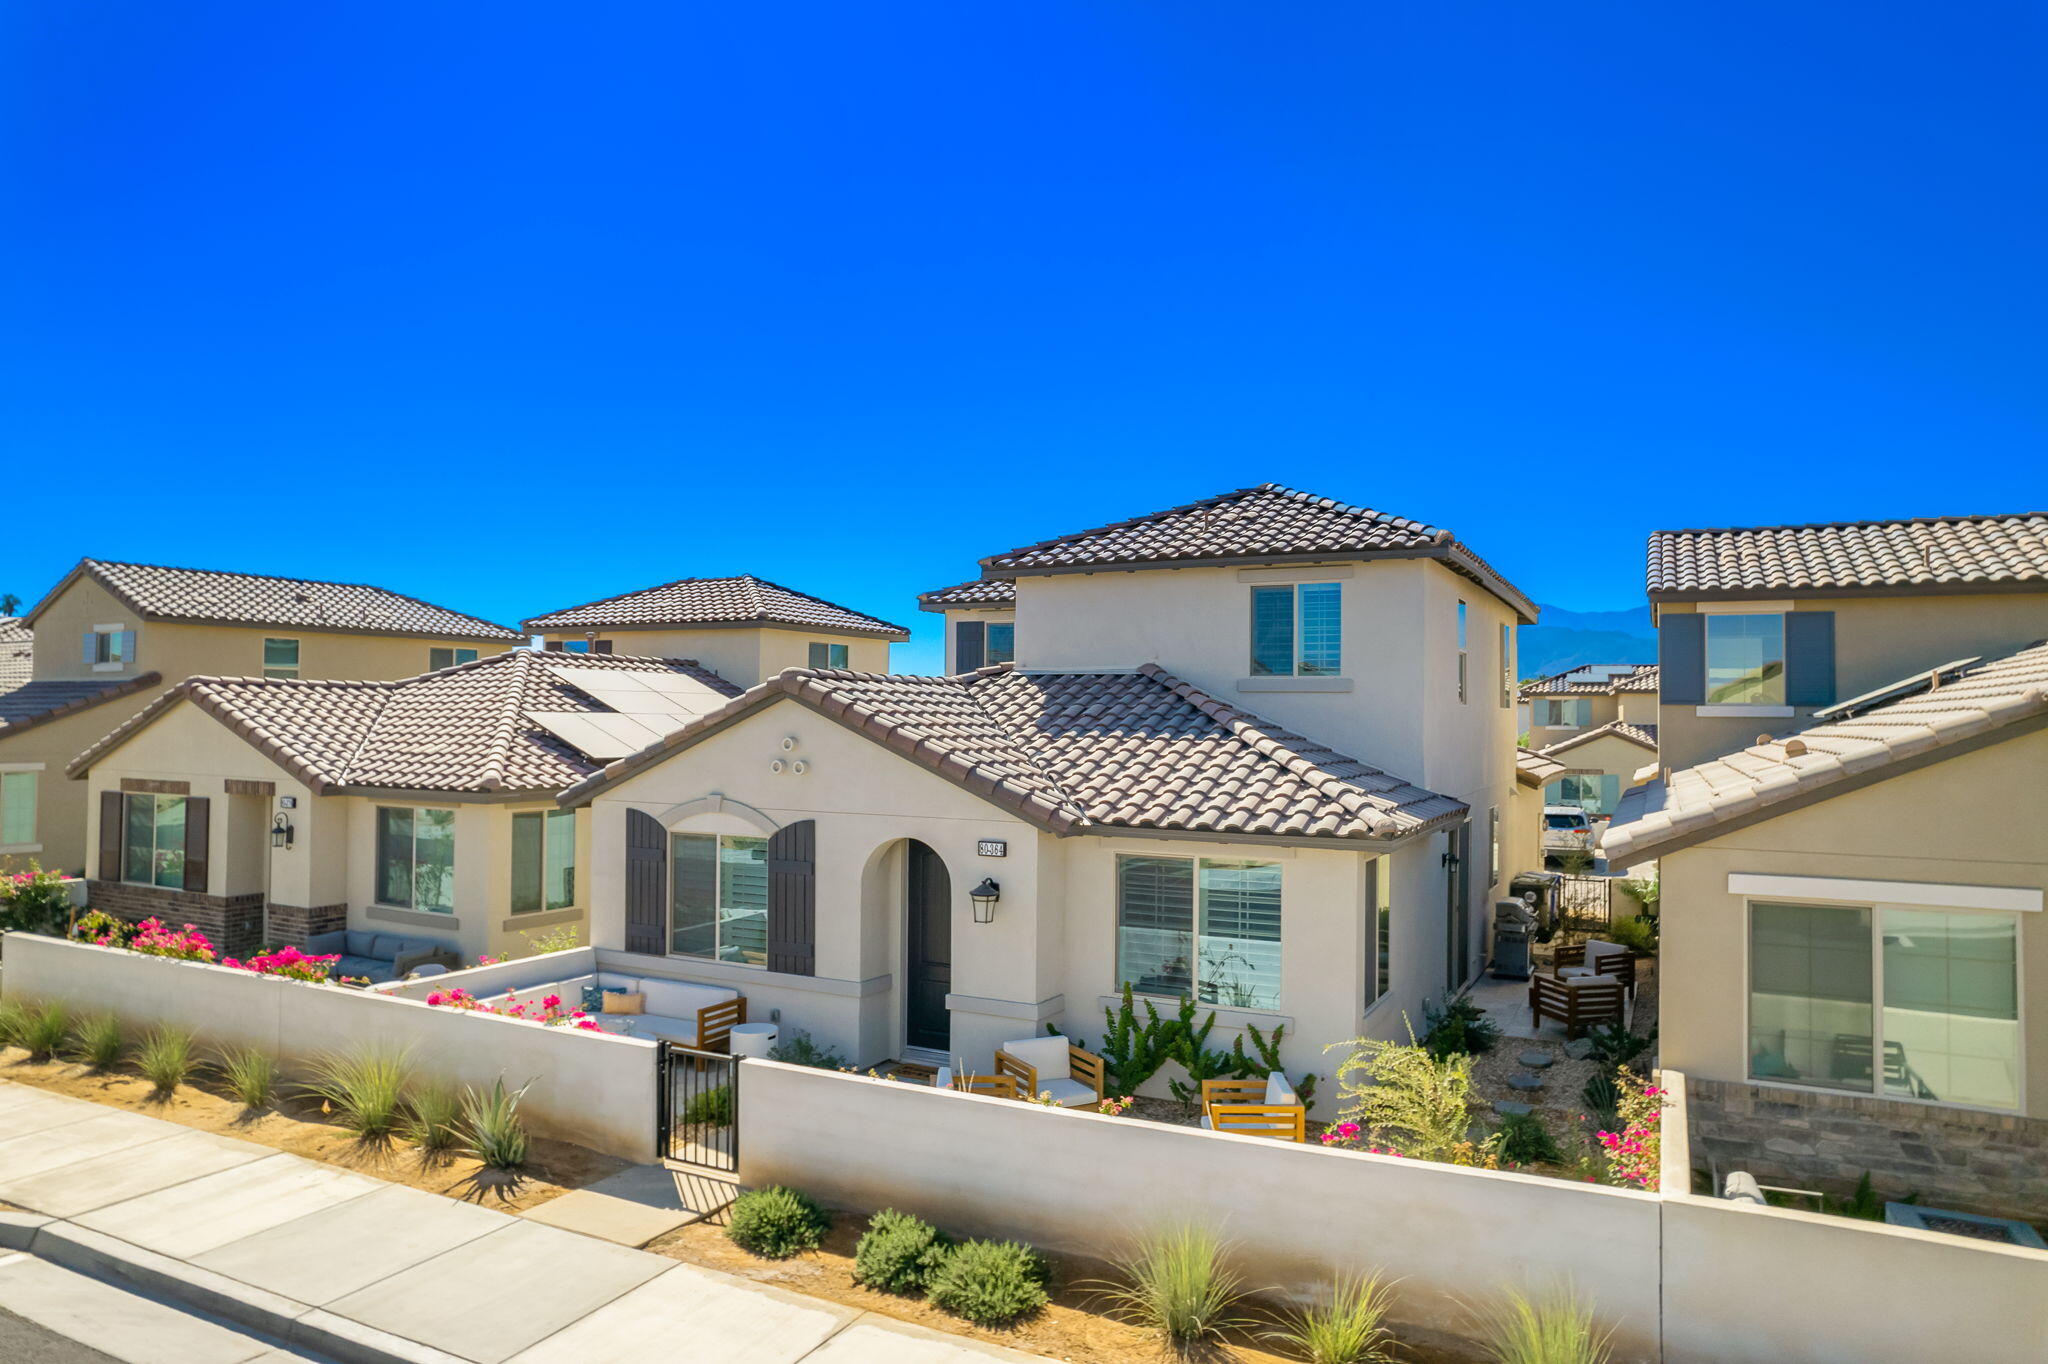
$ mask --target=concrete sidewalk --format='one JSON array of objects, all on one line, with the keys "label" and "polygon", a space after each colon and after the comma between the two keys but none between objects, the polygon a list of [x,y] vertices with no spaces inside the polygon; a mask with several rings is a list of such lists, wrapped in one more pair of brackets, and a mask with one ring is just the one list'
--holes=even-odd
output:
[{"label": "concrete sidewalk", "polygon": [[[490,1209],[449,1199],[173,1123],[0,1081],[0,1202],[28,1211],[0,1213],[0,1307],[35,1322],[49,1311],[50,1265],[179,1303],[283,1342],[308,1355],[363,1364],[521,1364],[589,1358],[765,1364],[957,1364],[1040,1359],[771,1288]],[[199,1344],[173,1355],[145,1332],[135,1361],[228,1364],[251,1357]],[[120,1359],[130,1354],[96,1339],[94,1346]]]}]

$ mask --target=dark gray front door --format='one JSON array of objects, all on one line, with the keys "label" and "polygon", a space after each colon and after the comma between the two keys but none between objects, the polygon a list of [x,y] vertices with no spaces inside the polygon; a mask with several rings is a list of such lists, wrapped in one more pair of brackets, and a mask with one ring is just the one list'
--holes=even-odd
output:
[{"label": "dark gray front door", "polygon": [[950,1018],[946,1003],[951,984],[950,917],[950,879],[942,859],[926,845],[913,839],[907,846],[907,908],[908,974],[906,1039],[909,1045],[948,1052],[950,1045]]}]

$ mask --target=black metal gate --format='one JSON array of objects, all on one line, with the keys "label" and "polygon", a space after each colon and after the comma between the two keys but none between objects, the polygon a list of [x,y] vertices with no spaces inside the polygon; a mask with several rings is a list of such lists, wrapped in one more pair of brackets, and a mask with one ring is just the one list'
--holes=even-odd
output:
[{"label": "black metal gate", "polygon": [[660,1042],[657,1071],[658,1150],[668,1159],[726,1173],[738,1173],[739,1141],[738,1119],[740,1067],[736,1057]]},{"label": "black metal gate", "polygon": [[1561,878],[1559,900],[1560,928],[1566,940],[1577,941],[1610,928],[1612,920],[1613,879],[1607,877],[1566,875]]}]

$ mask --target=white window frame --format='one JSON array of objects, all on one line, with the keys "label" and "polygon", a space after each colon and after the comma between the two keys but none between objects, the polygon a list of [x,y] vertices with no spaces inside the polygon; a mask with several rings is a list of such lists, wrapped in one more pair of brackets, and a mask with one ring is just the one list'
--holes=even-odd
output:
[{"label": "white window frame", "polygon": [[[458,887],[460,812],[453,807],[437,806],[386,805],[381,802],[373,805],[370,838],[372,860],[371,893],[373,902],[387,908],[425,915],[455,916]],[[449,828],[449,905],[423,907],[417,904],[417,893],[412,897],[415,903],[402,905],[378,898],[382,888],[382,841],[379,835],[379,811],[388,810],[407,810],[413,817],[408,884],[416,887],[418,883],[418,817],[423,813],[444,813],[451,816]]]},{"label": "white window frame", "polygon": [[822,641],[813,640],[808,643],[807,659],[815,660],[818,651],[824,650],[826,662],[809,661],[806,666],[831,670],[847,670],[850,666],[850,646],[845,642]]},{"label": "white window frame", "polygon": [[[1287,880],[1285,860],[1271,857],[1220,857],[1120,851],[1113,854],[1111,870],[1112,975],[1118,993],[1123,989],[1121,863],[1127,857],[1156,861],[1180,861],[1192,864],[1189,975],[1188,995],[1201,1007],[1259,1015],[1280,1014],[1285,1003],[1286,973],[1285,967]],[[1281,937],[1274,942],[1281,955],[1281,967],[1272,1004],[1243,1005],[1220,1001],[1204,1001],[1201,997],[1202,982],[1203,898],[1202,874],[1203,864],[1248,863],[1278,868],[1281,885]],[[1180,996],[1150,994],[1133,986],[1134,997],[1177,1000]]]},{"label": "white window frame", "polygon": [[[1247,677],[1254,681],[1282,678],[1335,679],[1346,677],[1345,666],[1343,612],[1343,581],[1317,577],[1313,580],[1250,583],[1247,599]],[[1337,606],[1337,659],[1335,671],[1303,672],[1304,641],[1302,595],[1304,589],[1325,587],[1335,590]],[[1257,602],[1260,591],[1288,591],[1291,595],[1290,640],[1290,672],[1259,673],[1253,670],[1257,649]]]},{"label": "white window frame", "polygon": [[1392,939],[1392,854],[1382,854],[1366,863],[1367,883],[1364,929],[1367,950],[1365,954],[1365,999],[1363,1012],[1368,1015],[1381,1006],[1392,993],[1391,953]]},{"label": "white window frame", "polygon": [[31,778],[30,826],[28,842],[0,843],[0,854],[33,854],[41,851],[43,846],[40,840],[40,800],[46,763],[8,763],[0,765],[0,785],[4,785],[7,777],[24,775]]},{"label": "white window frame", "polygon": [[113,672],[124,671],[135,662],[134,653],[139,651],[139,641],[136,648],[123,652],[123,641],[134,632],[132,627],[117,623],[99,623],[90,627],[90,632],[96,637],[95,658],[91,666],[94,672]]},{"label": "white window frame", "polygon": [[1489,887],[1499,887],[1502,874],[1502,864],[1500,830],[1500,812],[1498,807],[1489,807],[1490,872],[1491,876]]},{"label": "white window frame", "polygon": [[[1786,617],[1790,611],[1790,604],[1758,603],[1745,610],[1722,610],[1703,612],[1701,643],[1702,697],[1710,697],[1712,689],[1713,632],[1716,621],[1730,618],[1775,617],[1778,621],[1778,685],[1781,695],[1789,695],[1789,660],[1786,639]],[[1705,717],[1717,716],[1771,718],[1790,717],[1796,711],[1787,701],[1747,701],[1715,702],[1707,700],[1696,709],[1699,715]]]},{"label": "white window frame", "polygon": [[1468,603],[1461,598],[1456,604],[1457,684],[1458,701],[1464,705],[1469,699]]},{"label": "white window frame", "polygon": [[[509,893],[516,893],[517,872],[517,839],[509,839],[512,855],[512,883],[508,890],[508,915],[515,916],[568,912],[579,908],[583,898],[585,877],[579,864],[574,811],[542,808],[533,810],[519,810],[509,813],[514,828],[521,817],[539,817],[540,832],[536,847],[540,862],[540,903],[530,909],[521,909],[510,902]],[[551,864],[548,855],[548,827],[551,819],[568,818],[571,829],[569,867],[571,874],[571,896],[568,905],[550,907],[546,902],[550,871],[560,870]]]},{"label": "white window frame", "polygon": [[[1014,621],[991,621],[986,623],[984,631],[984,666],[1007,662],[1015,663]],[[994,631],[1001,629],[1009,632],[1010,640],[1005,656],[1001,658],[995,657]]]},{"label": "white window frame", "polygon": [[[261,675],[266,678],[295,679],[301,675],[302,641],[294,637],[265,637],[262,646],[261,660],[262,664]],[[270,664],[269,659],[270,649],[272,644],[290,644],[292,648],[293,663],[288,667]]]},{"label": "white window frame", "polygon": [[1499,625],[1500,673],[1500,708],[1507,709],[1513,705],[1514,696],[1513,652],[1512,648],[1513,626],[1510,622]]},{"label": "white window frame", "polygon": [[[764,904],[765,916],[763,922],[764,960],[758,963],[729,959],[721,955],[725,947],[725,928],[728,922],[725,912],[726,865],[721,855],[728,840],[738,839],[762,844],[764,854],[764,885],[772,882],[772,862],[766,855],[769,838],[766,834],[734,834],[685,829],[667,830],[668,919],[665,928],[664,951],[666,955],[685,961],[697,961],[750,970],[768,971],[765,948],[773,914],[773,891],[769,888]],[[712,950],[710,954],[686,952],[675,947],[677,909],[675,889],[676,862],[675,847],[679,838],[710,839],[713,850],[712,865],[714,870],[713,893]]]},{"label": "white window frame", "polygon": [[[470,646],[443,645],[429,647],[428,671],[432,672],[474,661],[480,656],[480,650]],[[434,655],[440,652],[447,652],[452,660],[448,663],[436,665]],[[588,652],[588,641],[582,641],[585,647],[577,652]],[[461,656],[467,654],[467,659]]]},{"label": "white window frame", "polygon": [[[155,878],[156,861],[163,848],[160,839],[160,821],[158,813],[164,800],[185,801],[185,828],[189,829],[191,810],[189,794],[134,792],[120,792],[120,828],[121,884],[177,891],[183,891],[182,873],[180,884],[174,887],[160,885]],[[139,881],[131,879],[128,874],[128,802],[145,799],[151,803],[151,841],[148,861],[151,873],[148,879]],[[175,849],[182,856],[185,852],[185,844],[182,840]]]},{"label": "white window frame", "polygon": [[[1827,890],[1867,886],[1914,890],[1987,892],[1997,889],[1852,880],[1828,882],[1829,878],[1767,877],[1730,874],[1730,891],[1742,880],[1750,892],[1742,895],[1742,1028],[1743,1080],[1751,1085],[1952,1110],[2010,1115],[2027,1113],[2028,1096],[2027,943],[2026,912],[2040,910],[2039,891],[2030,892],[2037,900],[2023,908],[2014,908],[2011,901],[1997,907],[1908,899],[1888,900],[1859,895],[1847,896],[1767,892],[1760,885],[1820,881]],[[1890,1094],[1883,1087],[1884,1005],[1883,916],[1886,909],[1995,915],[2012,919],[2014,926],[2018,1047],[2015,1059],[2017,1091],[2015,1107],[1997,1108]],[[1792,1079],[1750,1077],[1749,1039],[1754,1029],[1751,1011],[1754,997],[1753,908],[1757,904],[1799,904],[1868,910],[1871,936],[1873,1077],[1870,1091],[1804,1084]]]}]

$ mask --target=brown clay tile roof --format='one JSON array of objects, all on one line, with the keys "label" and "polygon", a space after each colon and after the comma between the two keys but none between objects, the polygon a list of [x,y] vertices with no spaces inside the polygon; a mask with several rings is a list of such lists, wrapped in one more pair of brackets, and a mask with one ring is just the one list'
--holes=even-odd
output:
[{"label": "brown clay tile roof", "polygon": [[921,594],[918,599],[921,610],[940,612],[953,609],[1011,606],[1015,601],[1015,583],[1004,579],[976,579],[942,589]]},{"label": "brown clay tile roof", "polygon": [[33,676],[33,632],[16,617],[0,616],[0,692],[10,691],[28,682]]},{"label": "brown clay tile roof", "polygon": [[1393,840],[1467,817],[1464,803],[1428,792],[1239,710],[1148,664],[1133,673],[1025,673],[1005,664],[949,678],[791,668],[630,758],[623,759],[561,794],[563,804],[578,803],[766,705],[792,699],[1056,834],[1146,829],[1216,835],[1346,840]]},{"label": "brown clay tile roof", "polygon": [[1617,720],[1585,731],[1539,750],[1539,754],[1551,758],[1604,737],[1618,737],[1654,752],[1657,750],[1657,726],[1653,724],[1639,724],[1621,720]]},{"label": "brown clay tile roof", "polygon": [[1553,761],[1530,749],[1518,747],[1516,757],[1517,779],[1525,785],[1540,787],[1571,771],[1566,765]]},{"label": "brown clay tile roof", "polygon": [[[195,677],[172,689],[68,765],[77,777],[180,699],[190,700],[318,792],[357,788],[389,788],[441,792],[556,791],[596,771],[598,765],[525,717],[528,710],[603,712],[609,708],[553,675],[563,656],[523,648],[396,682]],[[574,667],[682,672],[731,697],[740,689],[691,662],[610,655],[577,655]]]},{"label": "brown clay tile roof", "polygon": [[536,616],[522,623],[528,632],[542,632],[677,625],[749,625],[780,626],[907,639],[908,629],[747,574],[736,577],[683,579]]},{"label": "brown clay tile roof", "polygon": [[1189,504],[1031,544],[982,560],[985,575],[1006,577],[1092,569],[1182,564],[1433,556],[1483,585],[1532,623],[1536,615],[1535,605],[1448,531],[1388,513],[1352,506],[1272,483],[1226,492]]},{"label": "brown clay tile roof", "polygon": [[522,642],[524,637],[509,628],[378,587],[243,573],[83,559],[24,619],[30,623],[78,576],[89,576],[146,620],[314,630],[441,639]]},{"label": "brown clay tile roof", "polygon": [[2018,514],[1760,527],[1658,531],[1651,534],[1648,550],[1648,589],[1653,597],[1679,599],[1778,592],[1869,590],[1963,591],[2036,586],[2048,591],[2048,512]]},{"label": "brown clay tile roof", "polygon": [[1668,780],[1631,789],[1602,838],[1602,851],[1613,865],[1622,866],[1770,817],[1787,800],[1807,801],[1850,790],[1941,757],[1960,744],[1996,741],[2048,726],[2048,642],[1977,665],[1935,688],[1924,688],[1854,717],[1820,725],[1670,774]]},{"label": "brown clay tile roof", "polygon": [[1613,695],[1625,693],[1654,693],[1658,690],[1659,664],[1629,664],[1633,671],[1620,673],[1604,678],[1588,674],[1586,666],[1582,666],[1527,683],[1519,691],[1523,699],[1539,696],[1568,695]]},{"label": "brown clay tile roof", "polygon": [[151,671],[126,680],[53,679],[29,682],[0,694],[0,740],[37,725],[157,686],[162,682],[160,673]]}]

